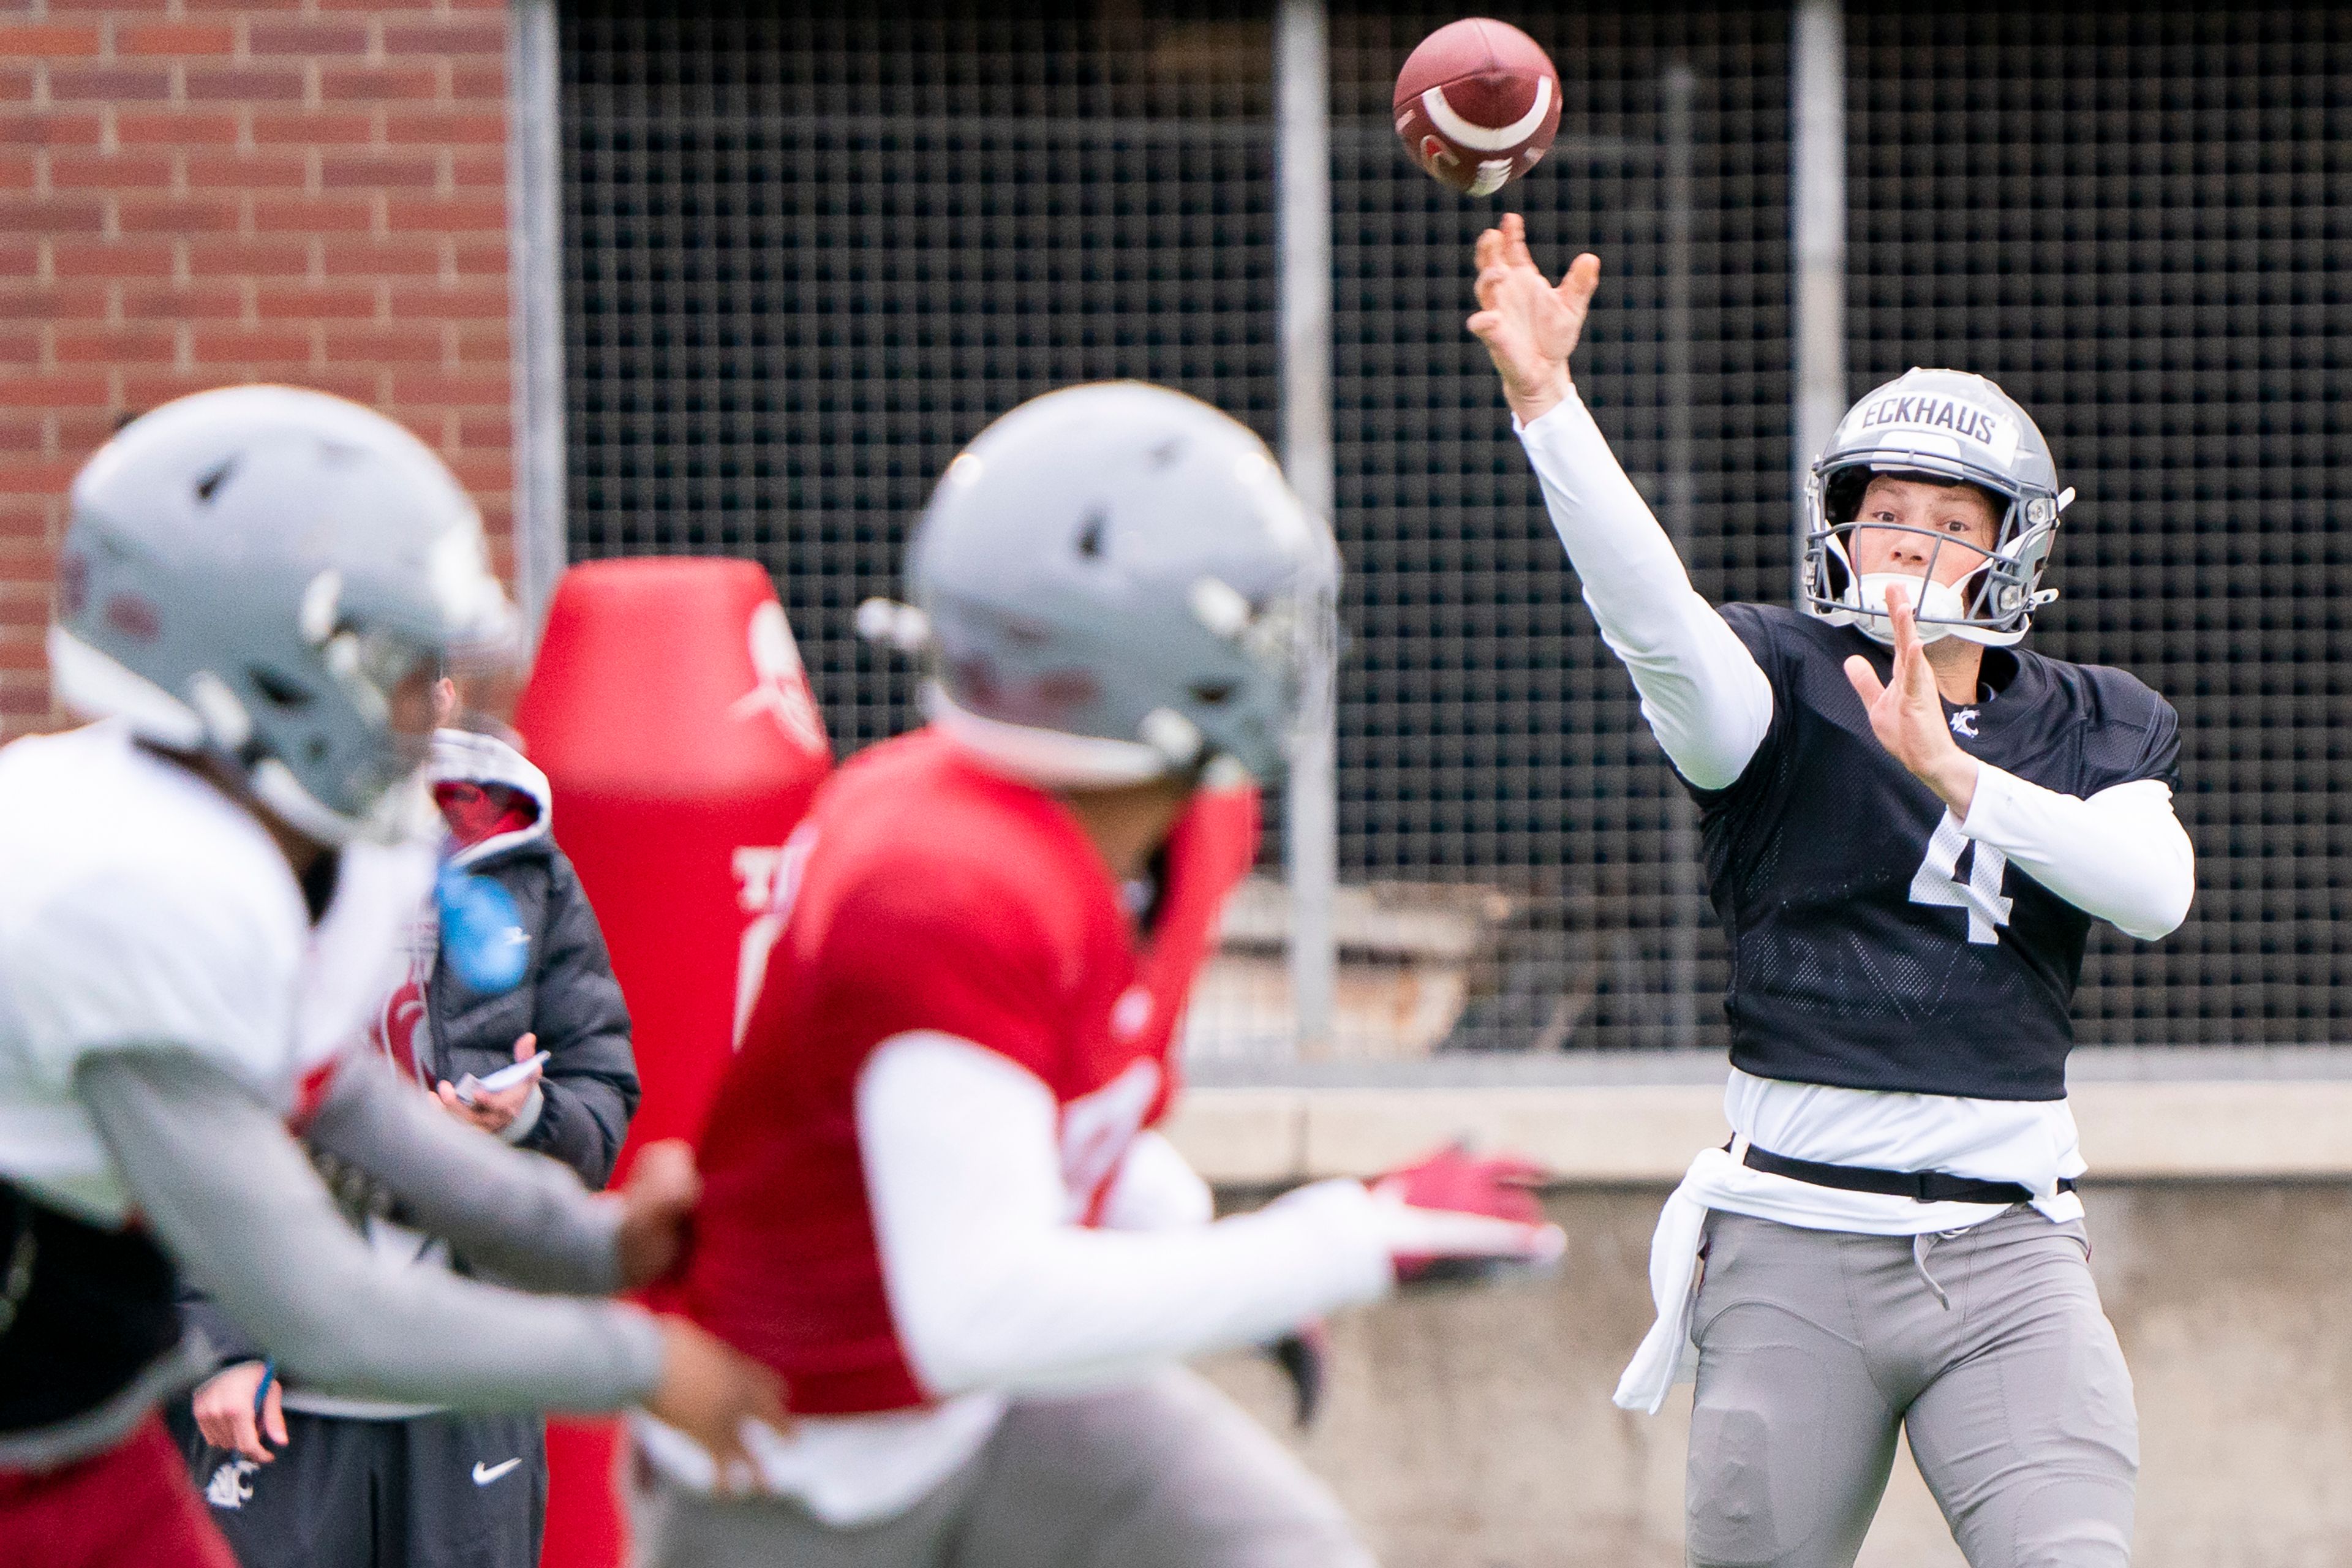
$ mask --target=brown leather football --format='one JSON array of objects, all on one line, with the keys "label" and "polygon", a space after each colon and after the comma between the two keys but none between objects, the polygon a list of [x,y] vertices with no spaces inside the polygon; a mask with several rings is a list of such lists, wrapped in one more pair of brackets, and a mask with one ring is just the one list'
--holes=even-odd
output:
[{"label": "brown leather football", "polygon": [[1559,78],[1544,50],[1522,30],[1502,21],[1473,16],[1453,22],[1431,34],[1409,55],[1398,77],[1393,101],[1395,129],[1409,153],[1434,180],[1471,195],[1488,195],[1533,166],[1552,144],[1561,109]]}]

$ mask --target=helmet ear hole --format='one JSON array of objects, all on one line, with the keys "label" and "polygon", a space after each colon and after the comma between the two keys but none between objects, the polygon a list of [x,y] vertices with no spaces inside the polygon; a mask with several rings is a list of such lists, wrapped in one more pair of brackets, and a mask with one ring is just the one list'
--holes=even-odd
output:
[{"label": "helmet ear hole", "polygon": [[200,502],[208,505],[213,501],[218,490],[236,467],[236,460],[233,458],[221,463],[201,477],[194,487],[195,495]]},{"label": "helmet ear hole", "polygon": [[1236,689],[1232,682],[1211,681],[1195,683],[1189,689],[1189,693],[1194,701],[1204,706],[1220,706],[1231,700]]},{"label": "helmet ear hole", "polygon": [[1088,560],[1097,560],[1103,555],[1103,535],[1108,518],[1102,510],[1097,509],[1090,511],[1082,521],[1076,543],[1078,555]]}]

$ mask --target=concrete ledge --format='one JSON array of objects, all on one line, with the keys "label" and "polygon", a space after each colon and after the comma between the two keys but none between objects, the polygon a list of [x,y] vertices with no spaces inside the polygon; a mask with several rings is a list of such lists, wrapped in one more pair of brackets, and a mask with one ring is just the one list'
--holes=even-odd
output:
[{"label": "concrete ledge", "polygon": [[[1568,1184],[1672,1184],[1696,1151],[1727,1139],[1719,1080],[1709,1083],[1395,1087],[1202,1086],[1189,1090],[1168,1131],[1204,1176],[1215,1184],[1259,1185],[1375,1172],[1410,1160],[1454,1137],[1526,1154],[1559,1173]],[[2094,1079],[2074,1084],[2072,1100],[2094,1180],[2329,1180],[2352,1178],[2352,1079]]]}]

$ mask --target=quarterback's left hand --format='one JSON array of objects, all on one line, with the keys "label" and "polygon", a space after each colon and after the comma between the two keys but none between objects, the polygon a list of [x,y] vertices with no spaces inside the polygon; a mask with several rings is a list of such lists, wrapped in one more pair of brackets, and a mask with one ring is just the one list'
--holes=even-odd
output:
[{"label": "quarterback's left hand", "polygon": [[1959,748],[1950,733],[1934,676],[1916,630],[1914,608],[1902,586],[1889,586],[1886,600],[1895,641],[1890,679],[1883,684],[1867,658],[1856,654],[1844,662],[1849,679],[1865,705],[1873,730],[1885,749],[1937,795],[1958,819],[1965,820],[1972,804],[1979,763]]}]

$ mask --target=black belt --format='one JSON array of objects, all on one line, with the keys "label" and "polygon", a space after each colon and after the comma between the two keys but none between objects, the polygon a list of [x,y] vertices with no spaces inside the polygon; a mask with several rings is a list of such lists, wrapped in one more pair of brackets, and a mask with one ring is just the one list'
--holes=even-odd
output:
[{"label": "black belt", "polygon": [[[1904,1172],[1811,1162],[1775,1154],[1750,1144],[1742,1159],[1748,1167],[1824,1187],[1909,1197],[1920,1202],[1960,1202],[2011,1205],[2032,1202],[2035,1194],[2021,1184],[1969,1178],[1940,1172]],[[2060,1179],[2056,1190],[2070,1193],[2076,1187],[2074,1179]]]}]

